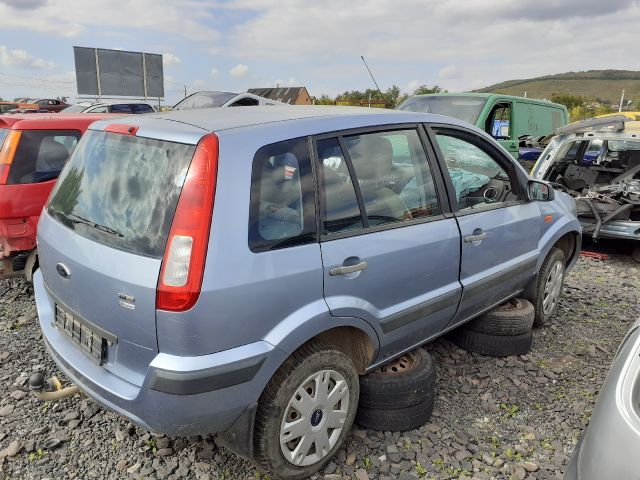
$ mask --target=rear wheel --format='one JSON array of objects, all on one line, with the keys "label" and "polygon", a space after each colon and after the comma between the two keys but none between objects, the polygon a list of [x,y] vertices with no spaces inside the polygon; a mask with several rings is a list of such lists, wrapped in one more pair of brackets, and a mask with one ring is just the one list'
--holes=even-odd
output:
[{"label": "rear wheel", "polygon": [[260,398],[255,422],[254,441],[256,460],[262,468],[276,477],[288,480],[306,478],[326,464],[347,436],[354,419],[359,397],[359,381],[357,372],[350,358],[343,353],[321,342],[312,342],[301,347],[286,360],[268,384]]},{"label": "rear wheel", "polygon": [[563,251],[557,248],[552,248],[543,263],[539,272],[536,288],[536,296],[534,300],[535,312],[534,325],[539,327],[548,324],[557,311],[564,281],[566,259]]}]

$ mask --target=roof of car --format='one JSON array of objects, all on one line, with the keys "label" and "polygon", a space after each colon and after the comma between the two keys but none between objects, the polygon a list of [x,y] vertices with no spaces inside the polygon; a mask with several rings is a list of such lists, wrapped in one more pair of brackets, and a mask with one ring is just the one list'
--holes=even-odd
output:
[{"label": "roof of car", "polygon": [[122,115],[112,114],[89,114],[39,113],[23,114],[18,114],[4,115],[0,115],[0,128],[8,128],[24,130],[65,129],[85,129],[93,122],[109,118],[122,117]]},{"label": "roof of car", "polygon": [[94,102],[88,101],[84,101],[76,103],[78,104],[90,106],[101,105],[128,104],[146,104],[150,105],[151,103],[149,101],[133,99],[106,99],[108,100],[92,101]]},{"label": "roof of car", "polygon": [[539,104],[549,105],[564,108],[564,105],[552,102],[548,100],[525,97],[494,93],[472,92],[460,93],[452,92],[448,92],[446,93],[440,93],[416,95],[409,96],[411,97],[444,96],[464,96],[469,97],[484,98],[488,99],[492,97],[497,97],[505,99],[516,100]]},{"label": "roof of car", "polygon": [[[303,106],[271,105],[269,106],[261,106],[241,107],[226,109],[214,108],[179,110],[145,115],[144,118],[137,118],[132,122],[141,123],[157,119],[174,121],[194,126],[209,131],[219,131],[236,128],[306,119],[340,117],[350,116],[375,117],[389,116],[393,118],[392,123],[399,123],[404,118],[407,122],[430,121],[442,120],[444,117],[436,115],[394,110],[357,107],[317,106]],[[448,119],[448,123],[464,123],[454,119]]]}]

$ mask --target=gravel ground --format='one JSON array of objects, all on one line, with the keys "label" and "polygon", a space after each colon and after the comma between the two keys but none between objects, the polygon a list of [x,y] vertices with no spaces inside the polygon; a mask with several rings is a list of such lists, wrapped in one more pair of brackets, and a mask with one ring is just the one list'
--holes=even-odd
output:
[{"label": "gravel ground", "polygon": [[[438,362],[438,389],[432,422],[417,430],[403,433],[382,433],[355,427],[346,445],[315,479],[330,480],[353,478],[358,480],[431,478],[518,479],[560,479],[576,442],[589,419],[594,401],[618,344],[632,321],[640,316],[640,266],[627,257],[613,256],[607,262],[583,258],[568,278],[558,316],[550,326],[535,331],[534,349],[526,356],[497,359],[464,352],[443,338],[429,346]],[[56,402],[40,403],[27,393],[26,381],[34,370],[61,376],[44,350],[37,322],[32,289],[26,282],[13,279],[0,282],[0,478],[44,479],[51,478],[264,479],[251,465],[217,446],[213,437],[172,438],[148,433],[109,412],[101,410],[90,400],[79,395]],[[43,448],[44,440],[54,437],[62,442],[54,451]]]}]

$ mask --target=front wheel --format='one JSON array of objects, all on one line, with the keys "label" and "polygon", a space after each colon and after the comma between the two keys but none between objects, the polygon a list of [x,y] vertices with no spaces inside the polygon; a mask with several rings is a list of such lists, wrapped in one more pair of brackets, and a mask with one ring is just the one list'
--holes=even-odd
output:
[{"label": "front wheel", "polygon": [[552,248],[542,264],[538,277],[536,288],[536,295],[534,303],[535,309],[534,325],[539,327],[548,324],[557,311],[564,282],[566,259],[563,251],[557,248]]},{"label": "front wheel", "polygon": [[359,378],[353,362],[347,355],[322,342],[312,342],[301,347],[286,360],[270,381],[260,398],[256,418],[254,434],[255,459],[260,466],[275,477],[287,480],[307,478],[324,466],[339,448],[348,434],[354,419],[359,399]]}]

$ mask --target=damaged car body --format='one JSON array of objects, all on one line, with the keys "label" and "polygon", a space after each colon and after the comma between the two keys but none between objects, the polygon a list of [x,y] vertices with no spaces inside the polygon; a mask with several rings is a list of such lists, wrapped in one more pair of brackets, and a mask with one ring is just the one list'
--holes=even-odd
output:
[{"label": "damaged car body", "polygon": [[557,130],[557,136],[552,139],[533,169],[532,176],[537,179],[543,179],[563,186],[575,198],[578,214],[584,233],[596,240],[600,238],[615,238],[640,240],[640,121],[632,121],[625,115],[603,118],[596,118],[570,124]]}]

